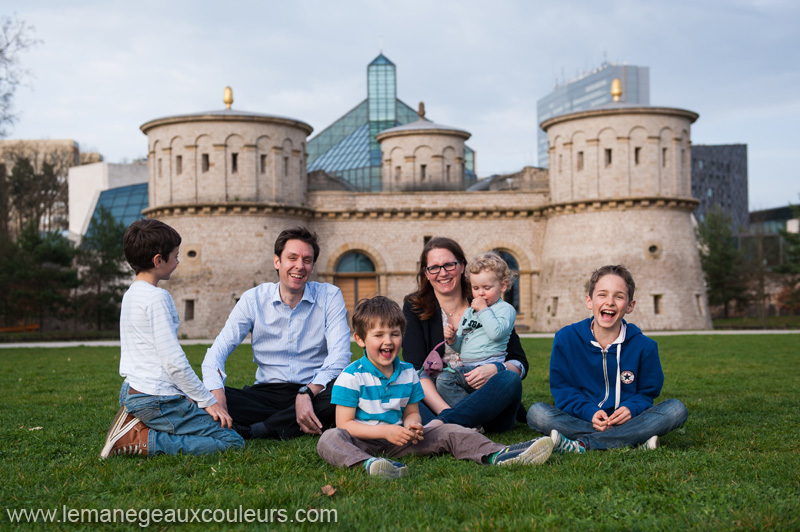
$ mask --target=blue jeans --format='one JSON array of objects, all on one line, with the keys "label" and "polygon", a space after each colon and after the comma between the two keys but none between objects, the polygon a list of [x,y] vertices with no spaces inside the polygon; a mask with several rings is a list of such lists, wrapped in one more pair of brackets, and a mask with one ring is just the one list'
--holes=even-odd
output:
[{"label": "blue jeans", "polygon": [[119,403],[126,411],[140,420],[150,429],[148,439],[148,456],[159,454],[175,455],[181,453],[199,455],[208,454],[226,450],[233,447],[238,448],[244,447],[244,441],[240,435],[233,430],[224,428],[204,410],[181,395],[160,396],[144,394],[129,394],[129,384],[125,380],[120,391]]},{"label": "blue jeans", "polygon": [[472,370],[475,366],[466,367],[461,366],[456,368],[450,368],[446,369],[436,377],[436,387],[438,392],[441,396],[451,407],[457,404],[476,390],[467,383],[464,374]]},{"label": "blue jeans", "polygon": [[419,408],[423,424],[436,419],[470,428],[483,427],[486,432],[504,432],[512,429],[516,422],[516,415],[521,403],[522,385],[520,376],[515,371],[507,370],[498,373],[493,376],[481,387],[451,408],[444,410],[437,416],[420,401]]},{"label": "blue jeans", "polygon": [[655,435],[662,436],[683,425],[688,417],[688,413],[683,403],[676,399],[669,399],[649,408],[622,425],[611,427],[602,432],[595,431],[591,423],[566,413],[547,403],[536,403],[529,410],[527,416],[528,425],[534,430],[547,435],[554,429],[569,439],[581,441],[588,450],[599,450],[639,445]]}]

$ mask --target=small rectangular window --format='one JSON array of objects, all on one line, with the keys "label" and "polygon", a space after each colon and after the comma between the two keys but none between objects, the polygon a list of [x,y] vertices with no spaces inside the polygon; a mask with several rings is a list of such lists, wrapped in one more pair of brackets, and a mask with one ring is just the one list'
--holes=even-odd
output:
[{"label": "small rectangular window", "polygon": [[182,174],[182,157],[183,156],[180,155],[176,156],[176,174],[178,175]]},{"label": "small rectangular window", "polygon": [[238,171],[238,153],[232,153],[231,156],[231,169],[232,173],[237,173]]},{"label": "small rectangular window", "polygon": [[704,316],[704,312],[702,302],[702,298],[701,294],[696,294],[696,301],[698,312],[701,316]]},{"label": "small rectangular window", "polygon": [[559,154],[558,159],[558,171],[560,174],[563,170],[562,163],[562,154]]},{"label": "small rectangular window", "polygon": [[423,238],[423,243],[424,245],[428,243],[433,237],[432,235],[425,235]]},{"label": "small rectangular window", "polygon": [[634,150],[634,162],[635,166],[640,164],[640,157],[641,147],[635,147]]},{"label": "small rectangular window", "polygon": [[584,156],[583,151],[579,151],[578,153],[577,151],[577,170],[579,171],[583,170],[584,166]]},{"label": "small rectangular window", "polygon": [[612,149],[605,149],[605,166],[609,168],[612,164]]},{"label": "small rectangular window", "polygon": [[184,321],[189,321],[194,319],[194,315],[195,301],[190,299],[185,300],[184,313]]},{"label": "small rectangular window", "polygon": [[158,158],[157,163],[157,169],[158,177],[162,177],[162,159],[160,158]]},{"label": "small rectangular window", "polygon": [[421,166],[420,164],[420,171],[421,181],[424,181],[426,178],[426,165],[422,164]]},{"label": "small rectangular window", "polygon": [[660,294],[653,295],[654,312],[655,316],[661,314],[662,310],[662,306],[661,302],[662,300],[662,296],[661,294]]},{"label": "small rectangular window", "polygon": [[266,171],[267,159],[267,155],[265,154],[261,154],[260,157],[260,173],[265,175]]},{"label": "small rectangular window", "polygon": [[447,165],[446,168],[446,179],[449,183],[450,180],[450,177],[451,165]]},{"label": "small rectangular window", "polygon": [[283,161],[283,173],[284,177],[288,177],[289,173],[289,158],[288,156],[284,156]]},{"label": "small rectangular window", "polygon": [[201,168],[203,173],[208,172],[210,164],[209,161],[209,154],[205,153],[201,155]]},{"label": "small rectangular window", "polygon": [[668,148],[662,148],[662,167],[666,167],[667,165]]},{"label": "small rectangular window", "polygon": [[398,181],[401,179],[402,175],[402,167],[400,166],[396,166],[395,169],[395,180]]},{"label": "small rectangular window", "polygon": [[555,317],[557,315],[558,305],[558,297],[554,297],[552,298],[551,311],[551,316]]}]

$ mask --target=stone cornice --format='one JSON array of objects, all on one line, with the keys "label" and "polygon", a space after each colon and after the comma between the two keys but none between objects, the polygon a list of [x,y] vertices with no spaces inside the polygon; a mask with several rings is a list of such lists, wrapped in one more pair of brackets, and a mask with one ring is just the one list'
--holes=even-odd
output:
[{"label": "stone cornice", "polygon": [[313,211],[307,207],[273,203],[241,202],[208,202],[204,203],[195,203],[164,205],[145,209],[141,213],[149,217],[172,216],[210,216],[243,215],[261,216],[270,215],[279,215],[309,218],[313,216]]},{"label": "stone cornice", "polygon": [[436,207],[398,208],[394,207],[361,209],[356,211],[335,209],[318,209],[314,211],[313,217],[317,219],[340,220],[412,220],[417,221],[451,219],[480,220],[489,220],[531,218],[538,219],[541,215],[542,207],[497,207],[471,208],[460,206],[458,207]]},{"label": "stone cornice", "polygon": [[545,206],[542,214],[548,217],[563,214],[570,214],[584,212],[611,211],[616,210],[621,211],[633,209],[663,208],[680,210],[688,212],[692,212],[699,204],[699,200],[689,197],[665,197],[658,196],[654,197],[618,198],[609,198],[557,203]]}]

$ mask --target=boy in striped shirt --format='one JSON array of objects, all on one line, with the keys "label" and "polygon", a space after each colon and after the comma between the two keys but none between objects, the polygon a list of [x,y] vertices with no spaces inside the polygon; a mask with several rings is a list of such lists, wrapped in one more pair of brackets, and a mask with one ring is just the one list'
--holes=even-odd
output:
[{"label": "boy in striped shirt", "polygon": [[391,459],[408,454],[423,455],[449,453],[458,459],[470,459],[482,464],[505,465],[514,463],[541,464],[550,456],[553,447],[552,440],[546,437],[510,446],[495,443],[471,429],[435,421],[423,428],[417,403],[425,396],[413,365],[398,359],[406,321],[400,308],[394,301],[382,296],[359,301],[352,318],[355,340],[365,351],[365,355],[345,368],[333,386],[331,402],[336,405],[336,427],[324,432],[316,448],[320,456],[334,466],[349,467],[362,463],[369,474],[389,478],[406,476],[408,469],[403,463],[373,456],[380,451]]}]

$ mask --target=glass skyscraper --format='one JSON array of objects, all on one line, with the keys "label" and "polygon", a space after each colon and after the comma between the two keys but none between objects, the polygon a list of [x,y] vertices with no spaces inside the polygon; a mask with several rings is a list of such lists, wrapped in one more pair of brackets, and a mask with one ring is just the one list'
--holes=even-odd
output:
[{"label": "glass skyscraper", "polygon": [[[381,53],[367,67],[367,98],[308,142],[308,162],[307,171],[323,170],[331,175],[339,177],[351,183],[358,191],[373,192],[381,191],[382,187],[380,144],[374,139],[377,134],[387,129],[419,120],[418,112],[396,97],[396,66]],[[466,178],[468,183],[475,181],[474,152],[467,146],[465,156]]]},{"label": "glass skyscraper", "polygon": [[[601,67],[563,85],[556,87],[554,91],[537,102],[538,125],[551,117],[598,107],[612,102],[611,85],[613,79],[620,78],[622,85],[621,103],[649,105],[649,67],[618,65],[604,63]],[[547,134],[539,127],[537,140],[538,146],[538,167],[549,168]]]}]

